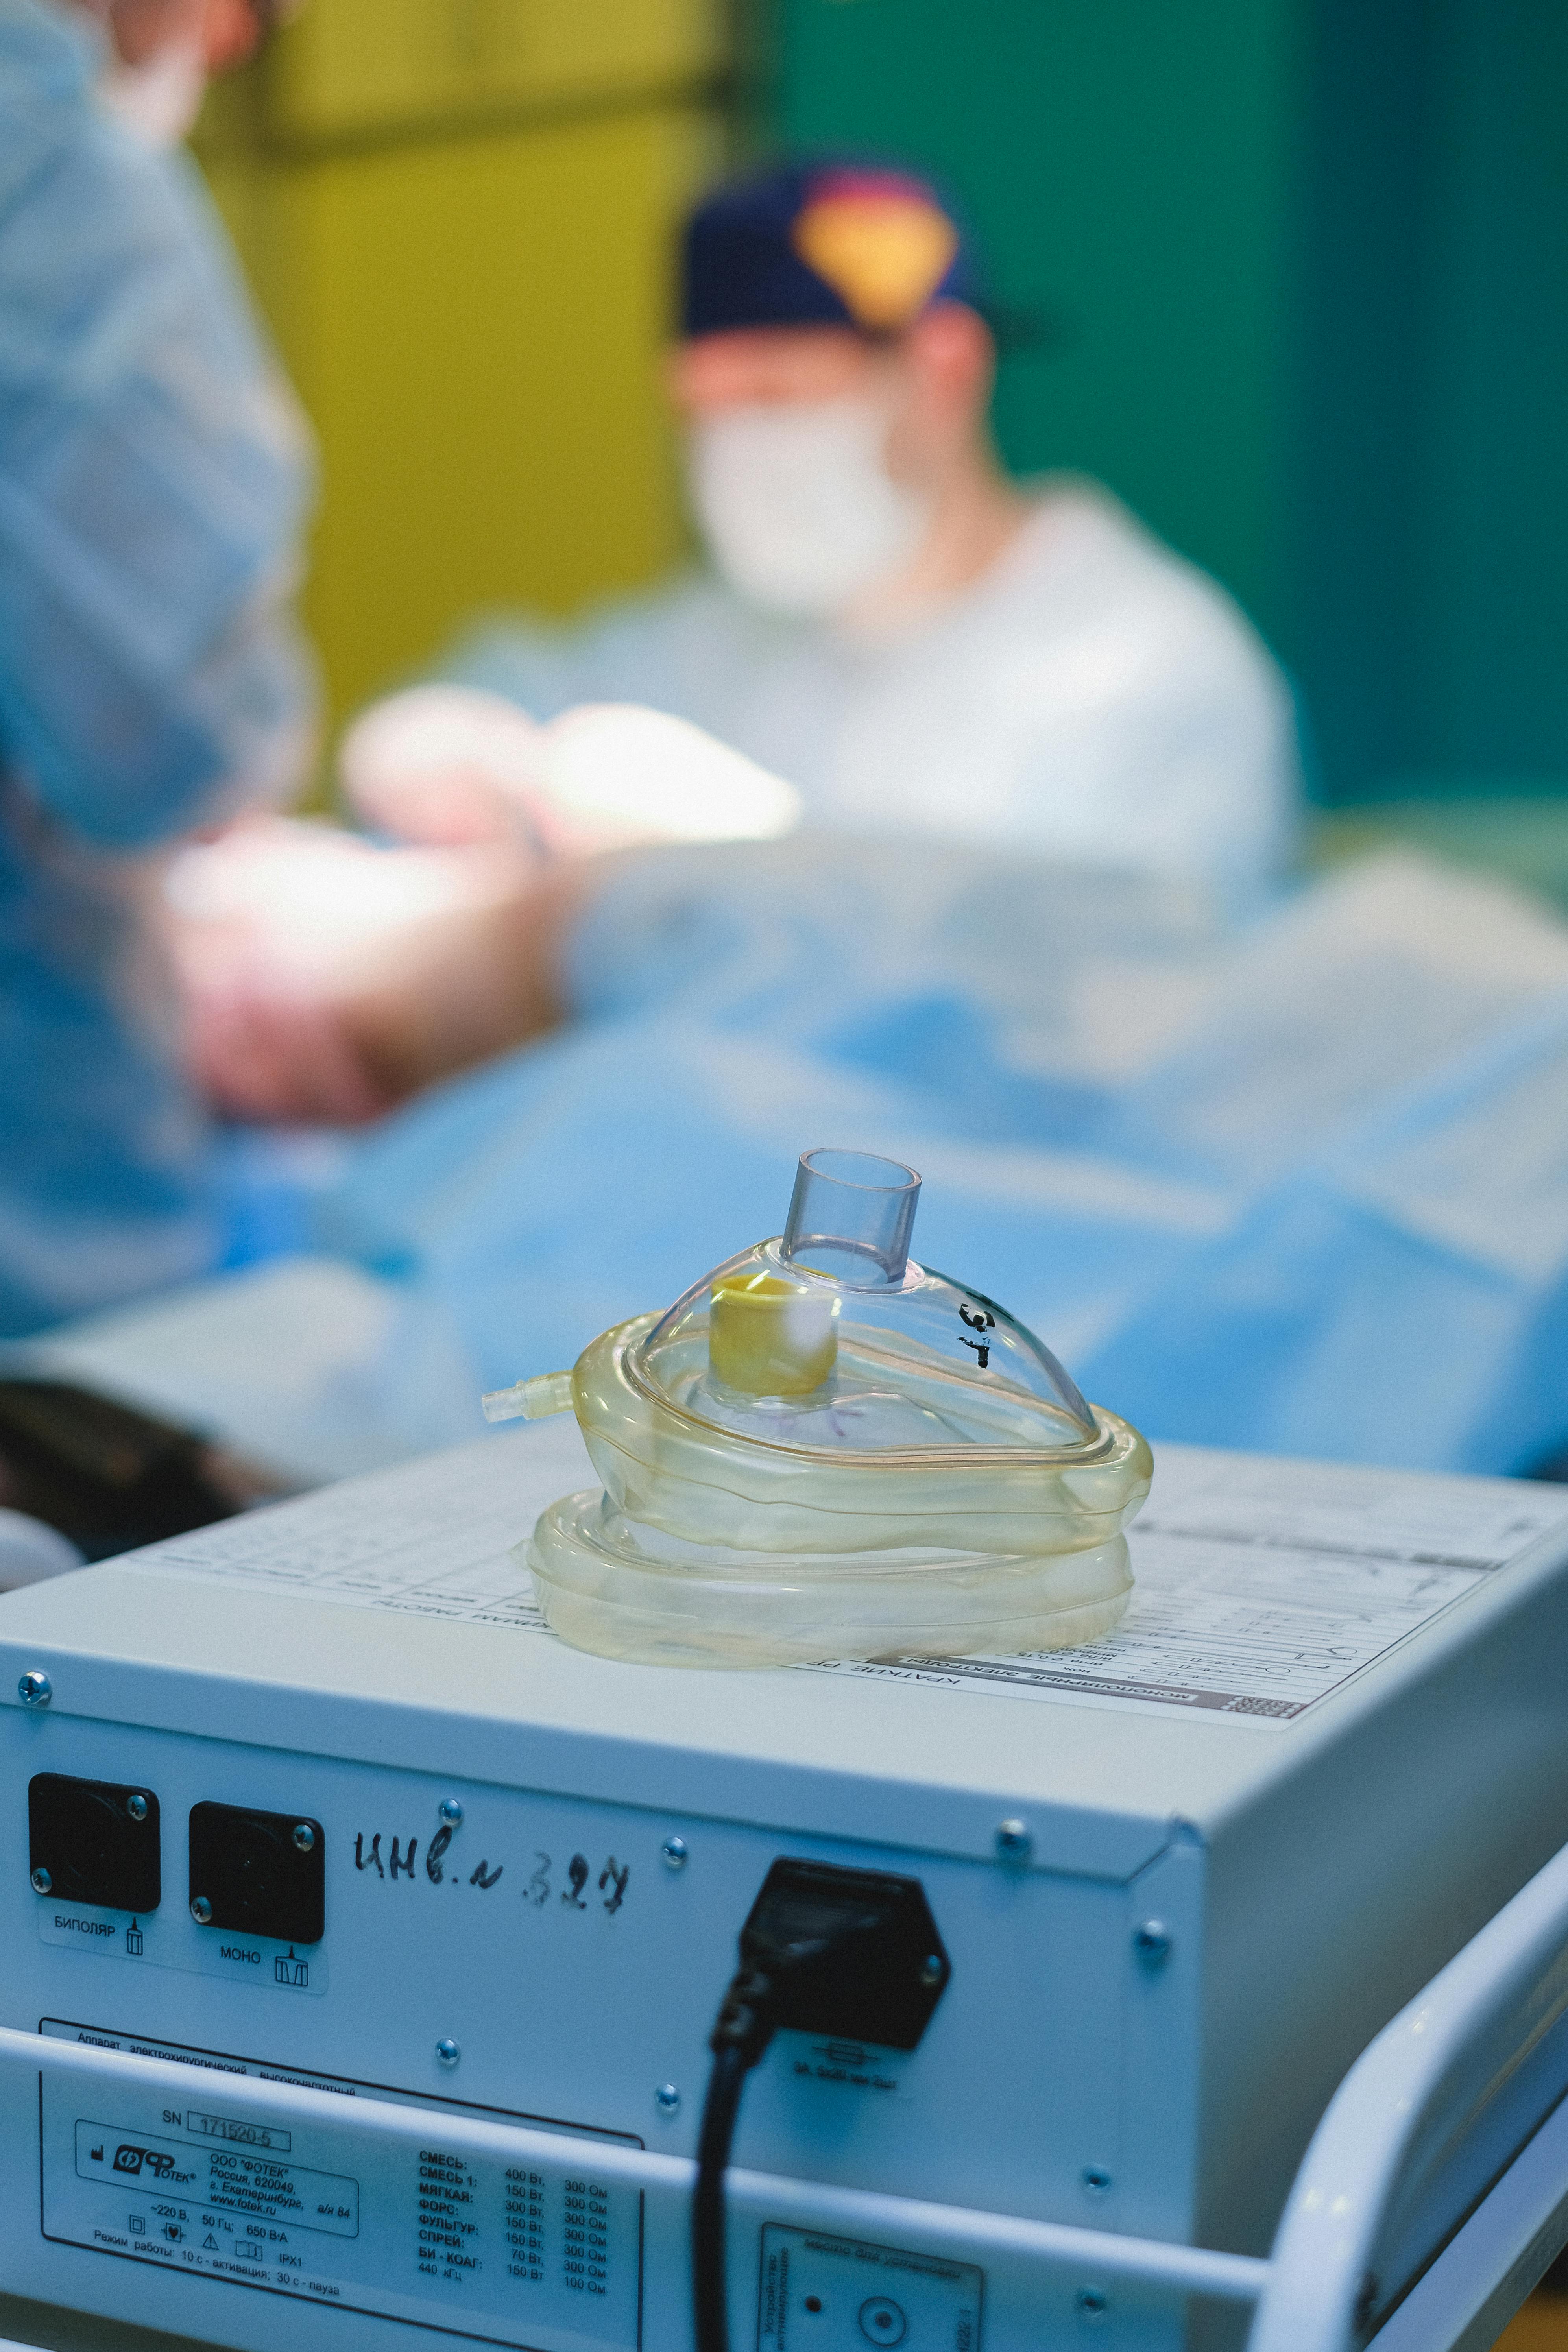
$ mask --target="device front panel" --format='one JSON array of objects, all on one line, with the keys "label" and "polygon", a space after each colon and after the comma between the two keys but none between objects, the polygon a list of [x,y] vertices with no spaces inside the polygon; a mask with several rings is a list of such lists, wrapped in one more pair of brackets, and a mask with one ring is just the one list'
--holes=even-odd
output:
[{"label": "device front panel", "polygon": [[[1128,2013],[1148,1996],[1135,1946],[1136,1887],[643,1810],[129,1727],[6,1711],[14,1795],[3,1844],[7,1967],[3,2022],[59,2041],[155,2054],[203,2070],[203,2080],[293,2079],[363,2101],[412,2101],[480,2122],[514,2118],[614,2147],[692,2155],[708,2068],[707,2033],[736,1963],[737,1934],[779,1856],[919,1880],[947,1975],[915,2048],[873,2039],[875,2005],[852,2035],[827,2026],[780,2032],[747,2089],[733,2161],[764,2173],[1104,2228],[1136,2226],[1180,2238],[1189,2227],[1192,2117],[1181,2084],[1152,2088],[1163,2131],[1123,2130]],[[190,2170],[187,2133],[151,2134],[153,2119],[73,2113],[57,2119],[71,2233],[94,2200],[114,2205],[121,2256],[145,2263],[151,2230],[129,2226],[164,2158]],[[310,2255],[342,2271],[364,2182],[307,2242]],[[137,2122],[124,2144],[154,2148],[135,2189],[90,2153]],[[624,2294],[633,2256],[614,2228],[602,2247]],[[548,2263],[564,2261],[563,2208],[550,2224]],[[246,2225],[280,2226],[279,2214],[255,2212]],[[1164,2035],[1145,2036],[1156,2071]],[[203,2229],[225,2256],[230,2232]],[[202,2248],[178,2240],[186,2268]]]}]

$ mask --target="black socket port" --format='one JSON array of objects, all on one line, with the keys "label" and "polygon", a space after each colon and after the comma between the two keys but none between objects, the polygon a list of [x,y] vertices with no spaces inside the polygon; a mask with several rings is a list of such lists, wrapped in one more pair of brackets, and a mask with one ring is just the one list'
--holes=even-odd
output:
[{"label": "black socket port", "polygon": [[136,1913],[154,1912],[161,1900],[160,1817],[158,1798],[149,1789],[53,1774],[36,1775],[28,1785],[29,1869],[35,1891],[64,1901]]},{"label": "black socket port", "polygon": [[319,1822],[302,1814],[268,1812],[204,1801],[192,1809],[189,1824],[191,1914],[199,1925],[297,1944],[318,1942],[324,1932],[324,1832]]},{"label": "black socket port", "polygon": [[766,1970],[772,1980],[770,2016],[774,2025],[848,2042],[866,2042],[907,2051],[916,2048],[951,1975],[951,1967],[920,1881],[800,1860],[780,1859],[772,1866],[739,1938],[742,1959]]}]

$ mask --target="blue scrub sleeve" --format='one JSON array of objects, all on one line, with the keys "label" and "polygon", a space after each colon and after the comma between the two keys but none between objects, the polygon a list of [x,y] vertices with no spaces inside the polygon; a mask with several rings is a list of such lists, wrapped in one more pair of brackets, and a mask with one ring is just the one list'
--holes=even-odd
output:
[{"label": "blue scrub sleeve", "polygon": [[308,439],[282,378],[260,339],[221,226],[187,157],[151,152],[93,101],[94,51],[37,0],[0,0],[0,765],[23,777],[49,813],[99,846],[136,847],[289,791],[300,779],[313,731],[314,677],[289,605],[310,481]]}]

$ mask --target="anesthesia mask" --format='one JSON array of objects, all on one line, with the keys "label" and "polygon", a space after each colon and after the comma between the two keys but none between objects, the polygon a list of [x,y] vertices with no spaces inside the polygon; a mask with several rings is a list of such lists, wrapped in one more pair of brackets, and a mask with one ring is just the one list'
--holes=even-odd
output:
[{"label": "anesthesia mask", "polygon": [[569,1495],[548,1508],[514,1555],[529,1565],[550,1626],[570,1644],[609,1656],[655,1663],[729,1666],[1058,1649],[1102,1637],[1122,1616],[1132,1582],[1123,1529],[1150,1490],[1151,1450],[1131,1426],[1085,1400],[1047,1349],[996,1303],[908,1257],[920,1177],[899,1163],[857,1151],[823,1150],[802,1156],[784,1232],[716,1267],[661,1314],[645,1314],[603,1333],[567,1372],[542,1376],[485,1398],[487,1418],[535,1417],[573,1407],[603,1490]]}]

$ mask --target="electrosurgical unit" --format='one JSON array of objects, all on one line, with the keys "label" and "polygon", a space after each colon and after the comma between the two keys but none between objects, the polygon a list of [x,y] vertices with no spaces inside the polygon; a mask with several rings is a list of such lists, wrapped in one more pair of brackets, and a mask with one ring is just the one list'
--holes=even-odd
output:
[{"label": "electrosurgical unit", "polygon": [[[1039,2347],[1233,2345],[1303,2151],[1341,2077],[1379,2030],[1568,1840],[1568,1494],[1551,1487],[1157,1448],[1152,1498],[1129,1534],[1135,1595],[1121,1624],[1077,1648],[697,1670],[591,1655],[551,1633],[516,1540],[587,1468],[576,1423],[563,1417],[263,1509],[0,1600],[0,1733],[7,1756],[1,1870],[0,2179],[6,2218],[0,2329],[49,2308],[257,2352],[393,2352],[441,2339],[563,2352],[687,2352],[695,2325],[752,2352],[1039,2352]],[[718,2168],[693,2169],[721,2011],[742,2054]],[[689,2263],[693,2189],[708,2202],[708,2289]]]}]

